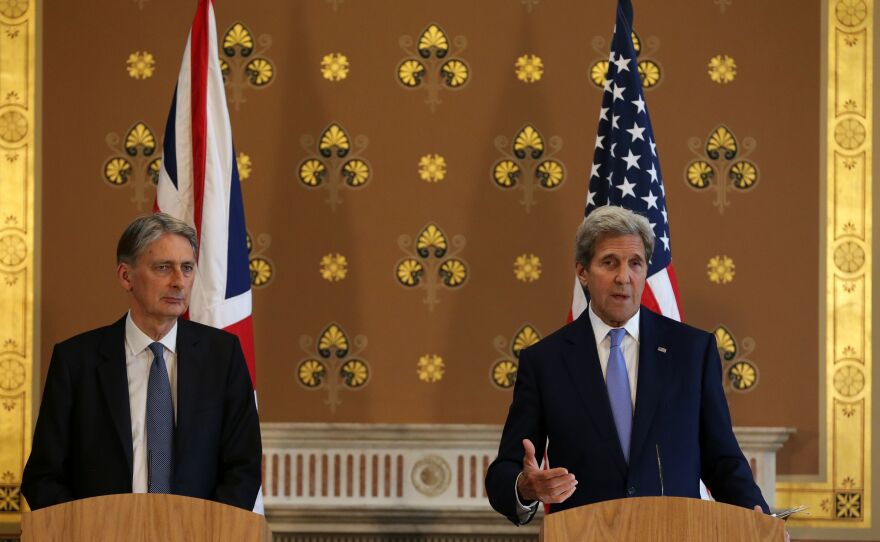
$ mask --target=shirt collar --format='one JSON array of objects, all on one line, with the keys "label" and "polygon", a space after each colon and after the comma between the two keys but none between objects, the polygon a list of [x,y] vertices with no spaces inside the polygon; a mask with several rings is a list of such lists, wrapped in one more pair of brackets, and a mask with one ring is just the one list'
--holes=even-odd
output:
[{"label": "shirt collar", "polygon": [[[126,346],[130,355],[135,356],[148,348],[154,341],[139,328],[134,322],[129,311],[126,317],[125,332],[125,340]],[[168,351],[174,353],[176,348],[176,338],[178,326],[176,321],[174,325],[159,341]]]},{"label": "shirt collar", "polygon": [[[604,322],[593,310],[591,302],[588,307],[589,316],[597,345],[601,343],[608,335],[609,331],[613,328]],[[639,339],[639,325],[640,307],[633,316],[622,326],[631,337],[638,343]]]}]

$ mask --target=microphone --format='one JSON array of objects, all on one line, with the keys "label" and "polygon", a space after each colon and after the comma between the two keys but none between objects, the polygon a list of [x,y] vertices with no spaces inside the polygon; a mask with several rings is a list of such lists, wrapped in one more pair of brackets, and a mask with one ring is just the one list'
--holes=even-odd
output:
[{"label": "microphone", "polygon": [[659,478],[660,482],[661,496],[665,496],[663,476],[662,466],[660,452],[659,443],[655,443],[656,454],[657,458]]}]

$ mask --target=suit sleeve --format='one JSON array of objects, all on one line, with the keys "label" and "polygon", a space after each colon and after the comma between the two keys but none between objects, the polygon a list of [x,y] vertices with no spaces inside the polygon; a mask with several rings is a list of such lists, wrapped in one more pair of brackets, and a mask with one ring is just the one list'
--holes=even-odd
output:
[{"label": "suit sleeve", "polygon": [[722,386],[721,365],[714,336],[709,334],[704,359],[700,421],[701,477],[714,498],[718,501],[749,508],[759,504],[765,513],[769,513],[769,508],[755,482],[752,471],[741,450],[733,432],[731,418]]},{"label": "suit sleeve", "polygon": [[56,345],[52,355],[34,435],[32,450],[24,470],[22,480],[22,492],[33,510],[69,501],[74,498],[69,477],[69,444],[73,396],[71,378],[68,365]]},{"label": "suit sleeve", "polygon": [[533,443],[537,455],[541,455],[546,443],[546,430],[543,423],[543,413],[541,396],[535,373],[534,360],[530,354],[530,349],[521,351],[513,398],[502,434],[498,455],[489,467],[485,483],[487,492],[491,506],[515,524],[520,525],[529,521],[521,522],[518,516],[519,509],[516,493],[516,478],[522,470],[524,452],[522,440],[529,439]]},{"label": "suit sleeve", "polygon": [[218,482],[212,500],[239,507],[248,510],[252,510],[260,487],[262,453],[259,421],[256,408],[254,392],[240,343],[236,337],[234,344],[225,397],[219,464]]}]

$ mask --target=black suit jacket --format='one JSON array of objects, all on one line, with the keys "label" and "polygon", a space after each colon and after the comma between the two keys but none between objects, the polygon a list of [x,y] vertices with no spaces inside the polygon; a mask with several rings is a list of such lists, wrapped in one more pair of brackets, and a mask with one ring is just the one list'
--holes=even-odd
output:
[{"label": "black suit jacket", "polygon": [[[76,499],[132,491],[133,461],[132,435],[125,351],[125,317],[112,325],[87,332],[55,345],[47,377],[33,441],[33,448],[23,474],[22,491],[31,507],[36,509]],[[172,490],[174,494],[208,499],[252,510],[260,485],[262,451],[258,418],[250,378],[238,338],[221,330],[180,319],[178,323],[177,348],[177,419],[175,434]]]},{"label": "black suit jacket", "polygon": [[713,335],[656,314],[642,306],[640,314],[639,363],[629,465],[625,461],[614,424],[589,315],[585,310],[580,318],[522,352],[511,406],[504,429],[497,458],[489,467],[485,484],[492,507],[519,525],[514,482],[521,470],[524,452],[521,441],[527,437],[539,451],[549,437],[548,456],[551,467],[566,467],[579,481],[576,491],[563,503],[551,506],[551,512],[615,498],[662,495],[657,452],[659,446],[663,475],[664,495],[699,498],[699,483],[702,478],[716,500],[749,508],[759,505],[769,511],[733,433],[731,421],[721,382],[721,365]]}]

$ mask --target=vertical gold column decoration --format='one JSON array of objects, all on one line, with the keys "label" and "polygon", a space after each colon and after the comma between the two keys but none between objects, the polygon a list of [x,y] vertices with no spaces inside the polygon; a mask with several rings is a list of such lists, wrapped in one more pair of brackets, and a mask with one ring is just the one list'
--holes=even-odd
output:
[{"label": "vertical gold column decoration", "polygon": [[20,493],[21,475],[30,448],[35,364],[33,327],[35,282],[34,261],[35,233],[35,144],[36,0],[19,0],[15,2],[0,2],[0,529],[7,532],[17,528],[24,504]]},{"label": "vertical gold column decoration", "polygon": [[867,528],[871,526],[871,404],[872,370],[871,347],[872,319],[871,309],[872,289],[872,148],[873,0],[837,0],[828,2],[826,135],[825,148],[827,170],[824,273],[826,286],[825,345],[825,480],[808,483],[778,483],[776,503],[782,508],[805,503],[812,515],[790,520],[790,525],[808,527]]}]

